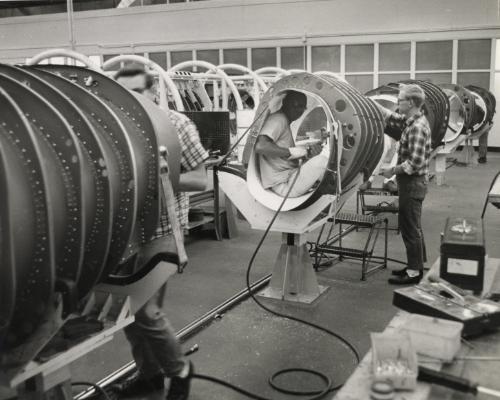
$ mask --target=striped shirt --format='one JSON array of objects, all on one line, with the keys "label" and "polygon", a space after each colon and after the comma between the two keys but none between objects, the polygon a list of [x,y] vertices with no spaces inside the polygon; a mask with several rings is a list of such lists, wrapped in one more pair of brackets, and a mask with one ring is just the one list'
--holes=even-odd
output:
[{"label": "striped shirt", "polygon": [[398,165],[401,165],[404,171],[408,175],[428,176],[429,170],[429,163],[431,151],[431,133],[428,121],[422,113],[418,113],[406,120],[406,127],[402,133],[400,141],[400,145],[398,155]]},{"label": "striped shirt", "polygon": [[[203,147],[200,140],[198,131],[194,123],[186,116],[175,111],[169,110],[168,113],[170,120],[176,129],[181,147],[180,172],[182,174],[193,170],[199,167],[209,156],[208,152]],[[182,229],[188,225],[189,201],[189,197],[187,193],[183,192],[178,192],[175,196],[175,204],[176,214]],[[166,209],[162,206],[161,208],[159,225],[153,238],[163,237],[172,233],[172,229]]]}]

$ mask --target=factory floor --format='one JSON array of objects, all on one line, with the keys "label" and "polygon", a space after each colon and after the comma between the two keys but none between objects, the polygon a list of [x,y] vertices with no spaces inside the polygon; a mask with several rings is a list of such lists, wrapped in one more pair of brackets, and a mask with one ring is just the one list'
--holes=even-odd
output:
[{"label": "factory floor", "polygon": [[[336,339],[317,330],[289,320],[276,317],[260,309],[252,300],[248,299],[229,311],[183,344],[185,350],[198,343],[199,351],[190,357],[198,373],[217,377],[269,399],[288,399],[294,396],[276,393],[267,383],[269,376],[280,369],[294,367],[315,369],[331,377],[335,384],[343,382],[353,371],[355,363],[350,351]],[[216,242],[211,231],[194,234],[188,240],[187,250],[190,261],[185,273],[173,276],[169,281],[164,308],[175,328],[180,329],[245,287],[245,274],[250,257],[263,232],[251,230],[245,221],[238,220],[238,237]],[[386,282],[391,270],[382,270],[361,281],[361,267],[359,262],[343,262],[318,272],[319,284],[330,287],[313,306],[289,304],[267,300],[265,304],[278,311],[313,322],[334,331],[349,340],[363,356],[370,347],[369,333],[382,330],[397,311],[391,304],[393,287]],[[429,193],[424,203],[423,224],[428,253],[428,267],[439,255],[440,233],[448,216],[480,217],[485,197],[491,181],[500,168],[500,153],[489,153],[487,164],[463,167],[455,166],[446,171],[446,185],[438,187],[433,181],[429,186]],[[96,382],[131,360],[130,349],[121,332],[111,342],[72,365],[73,380]],[[270,273],[282,238],[280,233],[271,233],[264,243],[252,269],[251,281]],[[242,395],[212,383],[194,380],[190,400],[219,400],[246,399]],[[489,205],[485,219],[487,253],[491,257],[500,257],[500,211]],[[279,383],[297,389],[322,386],[320,380],[300,374],[283,378]],[[400,235],[391,229],[388,240],[389,257],[404,260],[404,248]],[[359,246],[366,237],[366,230],[350,233],[345,245]],[[343,211],[355,210],[355,199],[350,199]],[[375,253],[382,255],[382,239]],[[396,263],[388,263],[391,269],[400,268]],[[397,219],[389,214],[390,221],[393,226]],[[316,239],[313,233],[309,240]]]}]

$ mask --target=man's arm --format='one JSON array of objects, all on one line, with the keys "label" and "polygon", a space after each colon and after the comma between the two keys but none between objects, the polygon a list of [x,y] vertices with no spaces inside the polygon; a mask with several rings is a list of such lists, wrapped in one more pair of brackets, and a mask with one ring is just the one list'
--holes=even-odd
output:
[{"label": "man's arm", "polygon": [[275,144],[270,137],[264,135],[260,135],[257,140],[255,147],[255,152],[258,154],[273,157],[289,158],[292,155],[288,148],[281,147]]},{"label": "man's arm", "polygon": [[202,162],[199,166],[189,172],[181,173],[179,179],[179,191],[185,192],[202,191],[206,190],[207,182],[207,175],[205,166]]}]

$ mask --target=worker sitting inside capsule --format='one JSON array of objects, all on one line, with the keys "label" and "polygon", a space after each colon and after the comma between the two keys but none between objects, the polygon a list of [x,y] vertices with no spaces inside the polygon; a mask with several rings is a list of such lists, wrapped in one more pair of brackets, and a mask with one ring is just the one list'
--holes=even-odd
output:
[{"label": "worker sitting inside capsule", "polygon": [[290,124],[299,119],[307,108],[307,96],[301,92],[289,91],[283,99],[281,108],[268,116],[259,133],[254,150],[258,157],[262,185],[265,189],[269,189],[281,196],[285,196],[290,189],[289,197],[298,197],[309,191],[322,177],[328,165],[330,153],[329,146],[322,147],[321,143],[305,146],[301,146],[295,143]]}]

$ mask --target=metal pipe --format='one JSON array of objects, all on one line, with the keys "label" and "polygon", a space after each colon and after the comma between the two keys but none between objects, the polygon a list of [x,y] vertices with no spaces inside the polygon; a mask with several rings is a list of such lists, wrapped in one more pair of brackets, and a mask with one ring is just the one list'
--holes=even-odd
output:
[{"label": "metal pipe", "polygon": [[73,20],[73,0],[67,0],[67,15],[68,19],[69,37],[69,43],[72,51],[76,50],[75,49],[74,33]]},{"label": "metal pipe", "polygon": [[[199,330],[207,326],[215,316],[224,312],[230,309],[250,296],[250,293],[255,293],[267,285],[271,278],[271,273],[251,284],[250,291],[246,288],[245,288],[238,292],[228,299],[186,326],[176,333],[177,338],[181,341],[185,340]],[[97,385],[104,388],[130,373],[135,369],[135,362],[131,361],[98,382]],[[79,400],[83,400],[95,393],[95,388],[88,388],[75,396],[74,399]]]}]

